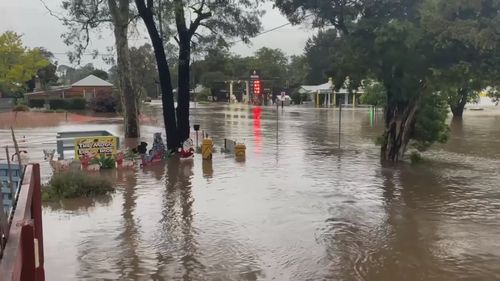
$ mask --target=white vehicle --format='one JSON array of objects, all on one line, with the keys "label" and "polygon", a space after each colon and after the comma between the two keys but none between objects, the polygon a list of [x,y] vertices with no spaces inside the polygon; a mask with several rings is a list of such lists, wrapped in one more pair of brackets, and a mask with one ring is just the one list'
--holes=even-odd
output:
[{"label": "white vehicle", "polygon": [[283,106],[288,106],[290,105],[292,100],[289,95],[284,94],[286,95],[278,95],[276,99],[276,103],[279,107],[280,106],[283,104]]}]

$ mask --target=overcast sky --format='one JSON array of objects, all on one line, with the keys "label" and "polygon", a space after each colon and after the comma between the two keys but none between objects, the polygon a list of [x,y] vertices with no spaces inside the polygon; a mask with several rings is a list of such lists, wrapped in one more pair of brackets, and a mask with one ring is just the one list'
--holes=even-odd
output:
[{"label": "overcast sky", "polygon": [[[23,43],[30,47],[44,47],[55,54],[59,64],[70,64],[66,54],[70,47],[66,46],[61,38],[66,29],[55,17],[51,16],[39,0],[20,0],[14,1],[0,0],[0,33],[11,30],[23,35]],[[289,25],[278,30],[264,34],[252,39],[252,45],[246,45],[240,42],[232,48],[233,52],[244,56],[249,55],[261,47],[279,48],[289,55],[302,53],[306,40],[315,32],[305,27]],[[264,5],[266,13],[262,20],[264,26],[263,31],[268,30],[289,22],[278,10],[272,9],[272,3],[268,3]],[[89,47],[89,51],[96,49],[103,53],[107,53],[106,47],[113,45],[113,33],[109,30],[103,30],[100,34],[96,33]],[[132,35],[130,42],[132,46],[141,45],[149,41],[147,32],[141,31]],[[83,59],[82,64],[91,62],[97,67],[107,70],[109,66],[104,63],[100,57],[94,60],[89,56]],[[53,0],[45,0],[46,4],[52,9],[60,12],[61,1]]]}]

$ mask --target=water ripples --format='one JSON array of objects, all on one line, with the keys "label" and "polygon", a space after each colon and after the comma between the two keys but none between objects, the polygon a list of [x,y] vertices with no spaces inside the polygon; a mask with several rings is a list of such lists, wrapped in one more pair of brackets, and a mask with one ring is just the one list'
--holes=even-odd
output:
[{"label": "water ripples", "polygon": [[[46,246],[46,265],[48,280],[73,280],[406,280],[499,280],[500,249],[495,242],[500,235],[500,203],[498,150],[488,141],[461,134],[478,129],[472,136],[484,136],[496,119],[491,117],[468,117],[462,127],[453,125],[451,143],[434,149],[424,154],[427,161],[424,165],[389,167],[381,166],[379,152],[373,141],[380,132],[380,127],[371,127],[367,112],[345,110],[339,136],[337,111],[289,107],[283,111],[265,107],[260,113],[251,107],[233,106],[193,108],[192,123],[197,123],[221,146],[225,137],[244,141],[247,147],[247,157],[244,163],[236,162],[233,157],[217,152],[210,166],[197,157],[191,165],[170,161],[163,166],[141,170],[134,174],[116,175],[117,191],[112,197],[98,201],[65,202],[62,206],[45,207],[44,211]],[[146,137],[164,129],[144,125],[142,135]],[[102,129],[108,125],[92,124],[85,128]],[[64,126],[46,130],[53,133],[72,126]],[[111,130],[121,135],[121,128],[117,125]]]}]

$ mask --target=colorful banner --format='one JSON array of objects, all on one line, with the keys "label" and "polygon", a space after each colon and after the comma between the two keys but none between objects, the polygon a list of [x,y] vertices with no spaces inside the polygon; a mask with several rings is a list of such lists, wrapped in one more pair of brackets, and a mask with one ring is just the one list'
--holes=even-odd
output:
[{"label": "colorful banner", "polygon": [[117,137],[113,136],[98,136],[94,137],[88,137],[76,138],[74,142],[75,155],[75,159],[80,159],[80,157],[86,154],[91,158],[102,155],[109,156],[115,156],[117,152],[118,147],[117,146]]}]

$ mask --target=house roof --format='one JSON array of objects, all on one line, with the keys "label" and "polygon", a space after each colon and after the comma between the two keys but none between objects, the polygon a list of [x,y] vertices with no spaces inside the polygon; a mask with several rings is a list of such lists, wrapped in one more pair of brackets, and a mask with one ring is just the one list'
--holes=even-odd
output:
[{"label": "house roof", "polygon": [[74,86],[86,87],[97,86],[108,86],[112,87],[113,85],[110,83],[104,80],[93,75],[90,75],[78,81],[71,85]]}]

